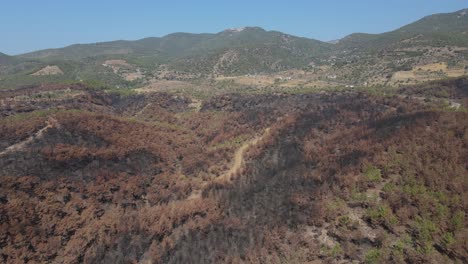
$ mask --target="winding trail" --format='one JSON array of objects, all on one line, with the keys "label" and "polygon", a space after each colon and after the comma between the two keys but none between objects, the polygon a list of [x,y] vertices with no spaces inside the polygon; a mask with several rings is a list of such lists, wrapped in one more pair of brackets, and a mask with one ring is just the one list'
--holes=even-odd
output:
[{"label": "winding trail", "polygon": [[50,116],[46,122],[46,126],[37,131],[36,133],[30,136],[24,140],[15,144],[12,145],[6,148],[4,151],[0,152],[0,157],[10,154],[10,153],[20,151],[25,149],[27,145],[34,141],[34,140],[42,138],[47,130],[51,128],[56,127],[58,126],[58,122],[55,118],[51,117]]},{"label": "winding trail", "polygon": [[[262,135],[256,137],[251,140],[246,142],[239,147],[236,151],[233,158],[231,166],[226,172],[214,179],[214,181],[221,182],[232,181],[233,177],[242,167],[244,163],[244,158],[247,150],[251,147],[256,145],[270,133],[270,129],[269,127],[264,130]],[[205,181],[201,186],[201,188],[197,190],[192,191],[191,195],[188,198],[188,200],[192,200],[201,198],[202,189],[209,183]]]},{"label": "winding trail", "polygon": [[232,177],[241,169],[244,162],[244,157],[246,152],[249,148],[254,146],[256,145],[264,138],[269,134],[270,130],[270,128],[266,128],[263,134],[254,138],[254,139],[244,143],[241,147],[236,150],[234,157],[231,167],[223,174],[217,177],[216,180],[232,180]]},{"label": "winding trail", "polygon": [[152,106],[152,103],[149,103],[146,105],[140,110],[133,115],[133,117],[138,117],[145,111],[150,107]]}]

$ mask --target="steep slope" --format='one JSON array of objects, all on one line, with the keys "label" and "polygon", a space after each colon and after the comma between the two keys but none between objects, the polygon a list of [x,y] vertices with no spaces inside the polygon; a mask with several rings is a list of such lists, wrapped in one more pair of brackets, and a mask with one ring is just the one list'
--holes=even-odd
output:
[{"label": "steep slope", "polygon": [[404,26],[396,31],[402,32],[425,33],[434,33],[438,32],[440,33],[447,32],[468,33],[468,9],[464,9],[452,13],[438,14],[427,16],[415,22],[408,25]]},{"label": "steep slope", "polygon": [[332,50],[332,45],[324,42],[294,36],[275,31],[265,31],[264,29],[256,27],[247,27],[247,28],[227,30],[219,33],[203,42],[199,46],[192,49],[191,55],[179,59],[174,63],[176,68],[188,71],[195,69],[209,73],[234,75],[261,72],[272,72],[296,68],[302,68],[324,56]]},{"label": "steep slope", "polygon": [[349,35],[338,42],[337,48],[342,49],[378,50],[386,48],[405,47],[417,45],[438,46],[448,45],[468,47],[468,9],[464,9],[456,12],[451,13],[430,15],[415,22],[402,27],[396,30],[380,34],[373,34],[357,33]]},{"label": "steep slope", "polygon": [[0,52],[0,65],[5,65],[10,63],[14,61],[14,57],[10,56]]}]

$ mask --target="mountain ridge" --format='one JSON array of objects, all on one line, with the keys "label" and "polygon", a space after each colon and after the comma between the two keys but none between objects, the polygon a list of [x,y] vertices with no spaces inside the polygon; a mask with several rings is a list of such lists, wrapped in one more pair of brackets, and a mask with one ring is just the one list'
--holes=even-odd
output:
[{"label": "mountain ridge", "polygon": [[[229,29],[216,33],[193,33],[177,32],[166,35],[162,37],[149,37],[136,40],[120,40],[94,43],[84,44],[75,44],[60,48],[40,50],[14,56],[23,58],[32,59],[63,56],[67,59],[76,57],[81,58],[89,56],[95,56],[113,54],[129,54],[133,53],[146,55],[149,52],[156,52],[167,53],[171,55],[175,53],[190,51],[207,51],[224,48],[233,48],[241,46],[249,46],[266,44],[276,39],[277,40],[284,37],[305,42],[310,41],[311,45],[318,45],[325,46],[329,44],[318,40],[299,37],[276,31],[267,31],[259,27],[246,27],[241,31],[230,31]],[[82,49],[87,48],[87,50]]]},{"label": "mountain ridge", "polygon": [[[468,8],[451,13],[430,15],[395,30],[379,34],[353,33],[333,43],[293,35],[273,30],[266,30],[260,27],[231,28],[215,33],[189,33],[179,32],[168,34],[162,37],[150,37],[137,40],[120,40],[87,44],[75,44],[61,48],[41,50],[15,56],[5,57],[0,74],[3,80],[0,86],[34,84],[36,80],[30,75],[49,65],[55,65],[64,71],[64,76],[56,77],[57,81],[92,79],[120,87],[128,87],[160,78],[179,79],[225,76],[235,76],[280,73],[291,70],[302,71],[322,75],[313,77],[320,84],[338,85],[327,81],[339,79],[338,84],[382,84],[408,82],[411,78],[425,80],[429,76],[459,76],[465,72],[463,65],[466,61],[466,49],[468,49]],[[456,69],[449,73],[438,74],[434,73],[422,74],[404,73],[392,79],[393,75],[400,71],[409,71],[416,67],[433,64],[439,62]],[[106,66],[108,60],[124,60],[127,66]],[[127,81],[140,80],[132,83]]]},{"label": "mountain ridge", "polygon": [[[377,34],[365,33],[353,33],[343,38],[337,43],[339,48],[344,49],[358,48],[373,49],[386,48],[393,45],[399,45],[401,41],[417,37],[422,41],[426,40],[426,43],[441,46],[444,44],[451,44],[450,42],[444,41],[444,37],[449,38],[456,34],[461,34],[468,31],[468,9],[464,9],[450,13],[443,13],[430,15],[391,31]],[[457,45],[468,46],[468,35],[465,35],[462,41],[454,41]],[[431,39],[436,41],[430,42]]]},{"label": "mountain ridge", "polygon": [[[16,55],[12,57],[35,58],[47,57],[62,50],[68,50],[85,46],[92,47],[93,45],[106,47],[109,44],[111,48],[115,48],[115,45],[122,45],[127,44],[129,48],[128,52],[138,47],[139,44],[151,42],[149,43],[163,45],[174,39],[185,38],[186,41],[195,41],[186,44],[198,44],[197,40],[201,38],[205,41],[217,36],[224,36],[248,32],[265,33],[277,33],[318,43],[324,44],[338,44],[358,38],[364,38],[358,42],[366,41],[370,41],[369,39],[381,36],[386,36],[390,34],[403,34],[408,33],[412,34],[421,33],[427,33],[468,32],[468,8],[449,13],[441,13],[426,16],[420,19],[391,31],[376,34],[361,32],[356,32],[343,37],[343,38],[332,41],[324,41],[307,37],[298,36],[273,30],[266,30],[257,26],[248,26],[240,28],[229,28],[216,33],[198,33],[176,32],[159,37],[147,37],[135,40],[121,40],[107,41],[92,43],[82,43],[69,45],[64,47],[39,50]],[[120,51],[108,52],[112,54],[120,54],[126,52],[120,49]],[[104,52],[98,53],[98,55],[105,54],[109,54]],[[434,26],[435,22],[438,26]]]}]

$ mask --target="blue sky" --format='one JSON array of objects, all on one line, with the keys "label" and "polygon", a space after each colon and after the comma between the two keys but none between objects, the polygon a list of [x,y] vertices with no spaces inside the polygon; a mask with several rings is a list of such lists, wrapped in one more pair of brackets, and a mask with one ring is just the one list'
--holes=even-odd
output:
[{"label": "blue sky", "polygon": [[87,0],[72,1],[58,0],[2,0],[0,4],[0,51],[9,54],[17,54],[40,49],[60,47],[76,43],[89,43],[121,39],[136,39],[152,36],[161,36],[174,32],[218,32],[228,28],[247,26],[258,26],[271,30],[278,30],[290,34],[323,40],[333,40],[354,32],[380,33],[394,29],[430,14],[456,11],[468,7],[468,0],[328,0],[324,1],[304,0],[275,1],[233,0],[228,1],[216,0],[193,0],[189,1],[175,0],[158,1],[140,0],[127,1]]}]

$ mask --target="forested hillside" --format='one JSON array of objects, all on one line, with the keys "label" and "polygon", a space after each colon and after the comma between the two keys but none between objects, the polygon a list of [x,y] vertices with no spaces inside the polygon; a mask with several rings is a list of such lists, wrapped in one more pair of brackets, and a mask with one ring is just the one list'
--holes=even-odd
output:
[{"label": "forested hillside", "polygon": [[201,80],[218,81],[218,78],[228,77],[241,78],[246,77],[255,79],[249,82],[259,86],[262,77],[266,76],[272,79],[287,80],[287,85],[332,86],[399,86],[420,83],[450,77],[460,77],[468,74],[467,62],[468,46],[468,15],[465,9],[451,13],[430,15],[393,31],[377,34],[354,33],[333,43],[295,36],[277,31],[271,31],[256,27],[229,29],[216,33],[175,33],[160,37],[151,37],[133,41],[123,40],[86,44],[76,44],[61,48],[41,50],[14,56],[0,55],[0,88],[5,89],[20,86],[44,83],[65,83],[82,81],[98,81],[114,87],[133,88],[147,87],[161,80],[175,80],[195,83]]},{"label": "forested hillside", "polygon": [[160,92],[132,93],[92,88],[82,84],[29,86],[0,92],[0,166],[0,260],[5,263],[347,263],[354,261],[369,263],[462,263],[467,261],[466,183],[468,148],[467,79],[463,78],[403,88],[399,91],[349,90],[311,93],[266,93],[258,94],[226,93],[199,100],[193,97]]}]

